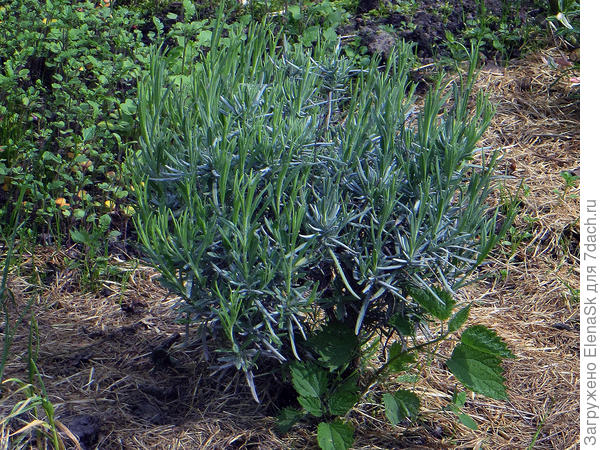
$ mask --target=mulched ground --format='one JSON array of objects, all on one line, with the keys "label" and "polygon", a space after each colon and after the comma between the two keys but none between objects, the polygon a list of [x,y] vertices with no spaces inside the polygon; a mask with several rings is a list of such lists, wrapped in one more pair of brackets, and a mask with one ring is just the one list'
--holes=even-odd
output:
[{"label": "mulched ground", "polygon": [[[381,449],[404,448],[463,448],[520,449],[535,441],[535,448],[569,449],[577,447],[579,419],[579,308],[577,294],[579,275],[579,188],[567,187],[560,172],[579,173],[579,92],[566,77],[561,78],[543,61],[562,56],[555,48],[517,61],[504,68],[488,64],[481,73],[477,86],[487,91],[498,111],[482,145],[502,149],[500,167],[506,192],[515,192],[522,181],[526,186],[512,239],[496,251],[490,264],[481,271],[485,279],[462,292],[463,299],[475,302],[471,321],[494,328],[518,357],[505,363],[509,402],[498,402],[476,395],[469,398],[464,410],[480,425],[476,432],[464,427],[443,409],[457,384],[439,362],[425,368],[416,389],[423,401],[420,421],[395,427],[388,424],[379,405],[365,400],[349,416],[358,427],[355,448]],[[33,255],[22,255],[21,264],[11,270],[8,285],[15,298],[13,316],[33,298],[32,308],[38,323],[40,348],[37,365],[59,421],[79,437],[81,449],[161,449],[316,448],[315,430],[297,426],[288,436],[278,436],[271,430],[275,419],[254,403],[242,379],[228,374],[220,379],[193,344],[185,341],[185,325],[174,324],[176,299],[159,286],[157,272],[132,260],[112,260],[122,272],[124,283],[105,282],[100,295],[78,293],[78,272],[69,268],[68,260],[77,256],[76,249],[37,248]],[[26,366],[28,328],[22,326],[17,333],[5,376],[27,379]],[[16,385],[6,384],[0,404],[0,419],[22,398],[15,394]],[[0,447],[8,441],[9,427],[0,432]],[[449,355],[450,349],[442,346],[439,353]]]}]

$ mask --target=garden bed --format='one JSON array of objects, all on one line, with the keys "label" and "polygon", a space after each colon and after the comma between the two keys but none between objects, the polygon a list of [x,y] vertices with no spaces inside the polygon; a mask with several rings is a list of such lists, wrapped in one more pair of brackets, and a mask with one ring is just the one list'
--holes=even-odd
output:
[{"label": "garden bed", "polygon": [[[535,448],[575,449],[578,441],[579,393],[578,188],[577,177],[579,160],[579,95],[568,79],[559,79],[546,62],[549,56],[561,57],[555,48],[512,61],[506,68],[488,64],[479,75],[478,87],[486,90],[498,110],[482,144],[501,149],[500,172],[506,176],[506,190],[516,192],[521,182],[521,206],[513,229],[494,253],[491,263],[480,270],[484,280],[461,292],[461,297],[475,302],[470,319],[497,331],[517,357],[505,363],[509,402],[499,402],[476,395],[468,399],[464,409],[480,426],[476,432],[459,424],[451,413],[440,411],[451,397],[456,383],[446,368],[436,364],[423,367],[424,375],[415,388],[422,400],[420,419],[391,427],[378,404],[362,402],[348,416],[358,426],[354,448],[525,448],[535,441]],[[79,292],[79,273],[68,264],[79,256],[76,248],[39,247],[21,256],[19,267],[12,268],[7,282],[19,311],[33,298],[32,309],[38,323],[40,348],[37,365],[59,421],[81,438],[82,448],[270,448],[316,448],[315,429],[300,425],[284,437],[273,432],[276,412],[270,405],[276,397],[290,394],[267,389],[257,378],[257,387],[265,394],[262,406],[255,403],[242,376],[230,372],[221,377],[214,375],[211,360],[204,361],[199,347],[186,342],[186,327],[173,323],[176,299],[159,286],[157,273],[123,252],[112,257],[111,265],[119,268],[123,282],[105,282],[97,295]],[[27,379],[26,359],[29,328],[18,328],[5,376]],[[0,399],[0,418],[15,405]]]}]

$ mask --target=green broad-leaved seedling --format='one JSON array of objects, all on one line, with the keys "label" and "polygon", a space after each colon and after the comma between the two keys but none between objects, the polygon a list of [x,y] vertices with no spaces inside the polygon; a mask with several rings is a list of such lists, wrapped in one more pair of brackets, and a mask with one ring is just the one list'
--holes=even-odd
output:
[{"label": "green broad-leaved seedling", "polygon": [[[336,367],[329,358],[308,362],[293,362],[290,367],[292,383],[298,395],[298,403],[302,409],[286,408],[278,416],[278,428],[280,432],[287,432],[298,422],[311,417],[319,419],[318,432],[318,443],[322,449],[348,449],[352,444],[353,426],[347,419],[348,414],[360,401],[366,393],[364,386],[371,389],[374,383],[381,383],[385,390],[389,376],[410,372],[420,353],[428,352],[428,348],[459,330],[467,320],[471,306],[467,305],[455,313],[447,322],[446,331],[435,338],[408,348],[400,340],[389,345],[387,361],[374,374],[357,368],[348,374],[348,367],[359,346],[351,347],[347,340],[352,334],[351,327],[338,322],[331,322],[309,340],[318,353],[338,355]],[[491,330],[483,326],[475,325],[465,329],[446,364],[461,384],[474,392],[496,399],[506,399],[501,363],[503,358],[515,358],[504,342]],[[420,412],[420,398],[409,389],[397,389],[382,395],[381,400],[385,415],[393,426],[408,420],[418,420]],[[455,414],[460,423],[474,430],[478,427],[477,423],[462,410],[466,402],[466,392],[454,393],[450,403],[445,409]],[[399,324],[398,316],[391,318],[390,323]],[[324,352],[318,352],[319,344],[324,344]],[[449,298],[449,293],[444,293],[442,297]]]},{"label": "green broad-leaved seedling", "polygon": [[446,408],[448,410],[453,412],[457,417],[460,423],[473,430],[477,430],[478,426],[476,422],[468,415],[464,413],[462,409],[466,402],[466,394],[463,390],[462,392],[455,392],[453,395],[452,400]]},{"label": "green broad-leaved seedling", "polygon": [[315,361],[294,361],[289,366],[292,384],[298,395],[297,401],[303,410],[284,409],[278,420],[278,428],[282,431],[287,431],[292,425],[308,415],[318,418],[344,416],[355,405],[359,398],[358,373],[352,366],[353,361],[360,355],[360,346],[357,336],[352,332],[352,328],[336,321],[332,321],[309,338],[309,345],[318,357]]}]

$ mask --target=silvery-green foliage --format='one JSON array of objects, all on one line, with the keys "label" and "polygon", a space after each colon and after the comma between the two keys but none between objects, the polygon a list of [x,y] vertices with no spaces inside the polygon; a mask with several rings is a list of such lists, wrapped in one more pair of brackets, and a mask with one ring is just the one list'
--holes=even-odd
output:
[{"label": "silvery-green foliage", "polygon": [[[366,334],[387,326],[391,318],[413,330],[423,329],[424,317],[448,318],[454,305],[449,294],[464,284],[495,243],[496,214],[488,214],[486,204],[495,156],[475,147],[492,116],[492,107],[481,93],[473,105],[469,104],[474,70],[443,93],[439,86],[427,95],[423,108],[417,111],[412,104],[413,87],[409,81],[413,49],[401,43],[381,70],[375,62],[368,68],[356,68],[335,49],[316,46],[309,54],[301,46],[292,46],[265,25],[251,25],[248,30],[230,30],[225,49],[218,39],[222,30],[216,26],[210,50],[185,73],[170,74],[160,53],[153,57],[149,75],[139,83],[140,150],[128,156],[138,203],[136,224],[142,247],[163,275],[164,284],[183,298],[189,316],[206,332],[221,333],[228,343],[219,357],[223,368],[233,366],[244,371],[251,387],[260,358],[269,357],[282,361],[303,356],[306,336],[319,310],[352,326],[356,334]],[[473,161],[476,150],[482,157]]]}]

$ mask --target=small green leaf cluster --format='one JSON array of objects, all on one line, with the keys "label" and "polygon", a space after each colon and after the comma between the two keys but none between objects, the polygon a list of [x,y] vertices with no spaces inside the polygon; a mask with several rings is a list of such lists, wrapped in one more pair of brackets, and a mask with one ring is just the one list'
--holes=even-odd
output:
[{"label": "small green leaf cluster", "polygon": [[551,31],[555,32],[559,36],[571,47],[579,48],[580,42],[580,0],[550,0],[548,3],[548,14],[547,21],[550,27]]},{"label": "small green leaf cluster", "polygon": [[[497,55],[497,59],[506,61],[519,55],[524,48],[535,46],[536,36],[540,34],[541,30],[539,23],[525,13],[522,2],[502,2],[502,11],[500,16],[489,11],[486,5],[482,0],[474,17],[465,20],[465,29],[461,34],[460,41],[465,42],[472,40],[480,41],[487,55]],[[451,48],[455,43],[457,38],[446,32],[446,37]]]},{"label": "small green leaf cluster", "polygon": [[298,41],[307,47],[311,46],[318,41],[333,43],[337,42],[338,38],[336,30],[341,25],[348,20],[350,15],[344,8],[329,0],[317,2],[307,2],[303,4],[289,5],[287,9],[287,14],[285,26],[285,30],[287,34],[297,36]]},{"label": "small green leaf cluster", "polygon": [[464,425],[473,430],[477,430],[478,426],[476,422],[468,415],[463,412],[462,409],[466,402],[466,393],[463,391],[459,392],[455,392],[453,395],[452,400],[448,406],[447,409],[453,412],[457,417],[460,422]]},{"label": "small green leaf cluster", "polygon": [[348,422],[340,418],[348,414],[361,397],[361,390],[358,385],[359,373],[353,365],[354,360],[360,356],[360,345],[358,337],[354,334],[352,328],[334,319],[312,335],[309,341],[309,346],[316,359],[310,361],[295,361],[288,365],[292,384],[298,395],[297,399],[301,409],[291,407],[283,409],[278,418],[278,430],[283,433],[289,431],[293,425],[302,420],[311,417],[318,418],[320,422],[317,431],[317,437],[320,447],[328,449],[349,448],[353,442],[354,427]]}]

